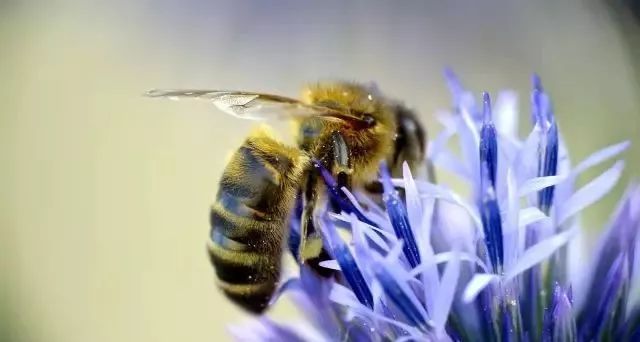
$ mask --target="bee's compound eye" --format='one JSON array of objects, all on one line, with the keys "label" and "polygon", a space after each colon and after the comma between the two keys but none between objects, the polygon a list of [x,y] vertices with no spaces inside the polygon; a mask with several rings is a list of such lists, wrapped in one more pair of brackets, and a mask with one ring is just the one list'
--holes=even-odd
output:
[{"label": "bee's compound eye", "polygon": [[363,121],[369,126],[367,127],[371,127],[375,126],[376,122],[375,118],[372,116],[368,114],[364,114],[363,117]]}]

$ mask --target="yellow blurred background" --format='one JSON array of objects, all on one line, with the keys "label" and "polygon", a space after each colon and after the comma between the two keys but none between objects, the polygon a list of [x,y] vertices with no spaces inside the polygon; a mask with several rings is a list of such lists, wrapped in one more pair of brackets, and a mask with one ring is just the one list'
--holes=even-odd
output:
[{"label": "yellow blurred background", "polygon": [[[453,66],[471,89],[492,91],[510,87],[520,91],[523,122],[527,123],[529,73],[538,71],[553,97],[560,124],[576,162],[598,148],[630,137],[636,143],[626,155],[628,162],[624,182],[640,174],[640,95],[636,23],[620,27],[620,17],[598,1],[529,2],[513,1],[349,2],[188,1],[37,2],[0,0],[0,184],[3,194],[0,198],[0,341],[215,341],[228,339],[224,326],[242,319],[243,314],[225,300],[215,288],[204,245],[208,235],[208,210],[227,153],[240,143],[251,124],[219,114],[204,103],[157,101],[140,96],[147,88],[159,87],[230,88],[273,92],[295,96],[304,82],[335,78],[378,82],[382,90],[417,108],[431,131],[438,131],[432,115],[437,109],[448,108],[449,98],[440,72],[444,66]],[[586,215],[585,228],[597,230],[606,220],[624,184]]]}]

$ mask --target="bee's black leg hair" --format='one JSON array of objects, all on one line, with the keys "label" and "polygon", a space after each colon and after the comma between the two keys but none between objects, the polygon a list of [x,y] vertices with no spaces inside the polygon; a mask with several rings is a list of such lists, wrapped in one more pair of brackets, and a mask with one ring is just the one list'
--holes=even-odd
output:
[{"label": "bee's black leg hair", "polygon": [[375,194],[378,195],[383,193],[383,188],[382,183],[378,180],[374,180],[364,185],[365,190],[371,194]]},{"label": "bee's black leg hair", "polygon": [[[382,183],[378,180],[374,180],[364,185],[365,190],[369,193],[373,195],[379,195],[383,194],[384,191]],[[400,186],[394,186],[395,190],[400,192],[401,194],[404,192],[404,188]]]}]

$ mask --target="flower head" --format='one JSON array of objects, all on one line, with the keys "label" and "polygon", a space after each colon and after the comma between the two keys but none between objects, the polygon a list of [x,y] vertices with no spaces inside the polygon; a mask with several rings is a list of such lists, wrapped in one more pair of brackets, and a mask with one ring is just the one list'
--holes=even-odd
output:
[{"label": "flower head", "polygon": [[[330,260],[322,261],[319,266],[335,271],[334,277],[322,277],[306,265],[300,265],[298,274],[282,281],[274,301],[282,294],[289,294],[309,318],[304,325],[284,324],[262,317],[231,332],[240,339],[290,341],[307,340],[404,341],[413,340],[567,340],[633,339],[640,337],[640,303],[632,297],[640,286],[640,263],[636,252],[640,239],[640,185],[630,186],[605,232],[592,262],[576,273],[589,274],[587,286],[574,286],[569,267],[569,252],[580,229],[577,215],[609,192],[620,178],[624,163],[619,161],[576,191],[575,181],[584,171],[618,156],[630,145],[624,142],[604,148],[572,167],[551,103],[538,75],[532,78],[531,109],[532,132],[524,139],[517,138],[517,99],[512,92],[501,92],[493,105],[489,94],[483,93],[481,107],[477,107],[473,94],[464,88],[454,73],[448,70],[445,76],[453,97],[453,110],[438,117],[445,129],[429,144],[428,162],[459,177],[469,185],[472,194],[467,200],[444,185],[421,179],[414,179],[408,166],[404,165],[402,177],[392,178],[385,164],[381,164],[379,176],[385,192],[378,203],[365,194],[338,188],[329,171],[316,164],[338,211],[323,209],[317,219]],[[291,251],[296,254],[299,235],[299,215],[292,217],[290,239]],[[447,148],[453,136],[459,139],[462,158]]]}]

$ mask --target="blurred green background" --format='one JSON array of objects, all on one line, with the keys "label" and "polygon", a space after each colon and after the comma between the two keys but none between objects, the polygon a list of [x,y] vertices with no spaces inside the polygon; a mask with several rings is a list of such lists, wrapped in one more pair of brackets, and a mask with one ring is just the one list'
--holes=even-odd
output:
[{"label": "blurred green background", "polygon": [[[554,100],[558,119],[576,162],[598,148],[630,137],[636,143],[626,155],[628,162],[623,184],[640,173],[640,106],[638,28],[626,8],[596,1],[529,2],[515,1],[349,2],[183,1],[39,2],[0,0],[0,185],[3,194],[0,198],[0,341],[215,341],[228,338],[223,327],[244,317],[217,292],[204,248],[208,233],[208,211],[227,152],[237,147],[251,125],[217,113],[204,103],[155,101],[140,96],[145,89],[158,87],[231,88],[265,91],[296,96],[302,84],[320,79],[339,78],[377,82],[383,90],[417,108],[430,131],[438,131],[432,114],[450,103],[441,75],[443,66],[453,66],[474,91],[514,88],[520,93],[524,119],[528,117],[529,73],[537,70]],[[604,224],[624,184],[586,215],[585,228],[595,231]]]}]

